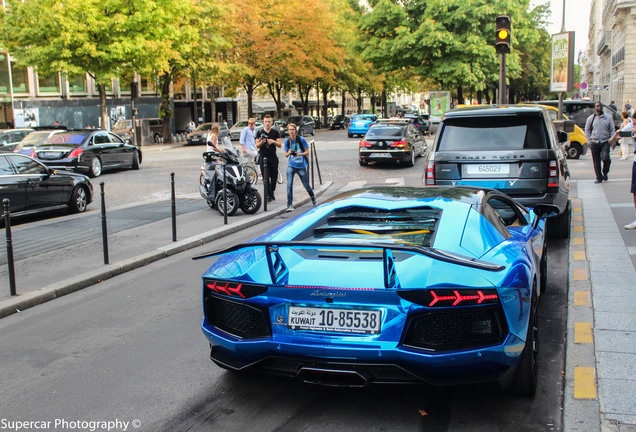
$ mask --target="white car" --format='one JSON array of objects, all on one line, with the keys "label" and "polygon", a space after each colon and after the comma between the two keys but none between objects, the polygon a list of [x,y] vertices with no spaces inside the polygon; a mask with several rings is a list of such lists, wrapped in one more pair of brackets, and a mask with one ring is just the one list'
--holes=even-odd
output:
[{"label": "white car", "polygon": [[[241,132],[248,126],[248,122],[249,121],[245,120],[244,121],[240,121],[235,124],[229,129],[230,137],[231,140],[239,140]],[[255,124],[255,129],[261,127],[262,125],[261,121],[256,121]]]}]

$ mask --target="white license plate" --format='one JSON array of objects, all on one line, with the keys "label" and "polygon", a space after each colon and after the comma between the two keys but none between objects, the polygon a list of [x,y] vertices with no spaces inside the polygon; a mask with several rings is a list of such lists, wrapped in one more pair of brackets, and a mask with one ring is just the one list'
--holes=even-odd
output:
[{"label": "white license plate", "polygon": [[61,156],[61,153],[57,152],[44,152],[39,155],[43,158],[57,159],[58,158]]},{"label": "white license plate", "polygon": [[389,153],[371,153],[370,157],[373,158],[390,158],[393,156]]},{"label": "white license plate", "polygon": [[381,326],[381,310],[357,309],[321,308],[311,307],[289,306],[288,315],[288,328],[294,330],[300,330],[319,331],[339,333],[366,334],[379,334]]},{"label": "white license plate", "polygon": [[508,175],[510,170],[509,164],[470,164],[466,166],[466,173],[470,175]]}]

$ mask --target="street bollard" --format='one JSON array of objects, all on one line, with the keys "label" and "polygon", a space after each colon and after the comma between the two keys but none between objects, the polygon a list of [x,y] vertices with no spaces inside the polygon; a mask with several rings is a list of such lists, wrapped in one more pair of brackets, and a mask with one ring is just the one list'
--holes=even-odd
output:
[{"label": "street bollard", "polygon": [[101,194],[101,208],[102,230],[102,235],[103,251],[104,263],[105,265],[109,264],[108,246],[107,229],[106,207],[105,204],[104,181],[100,182]]},{"label": "street bollard", "polygon": [[170,172],[171,180],[171,204],[172,226],[172,241],[175,242],[177,241],[177,236],[176,213],[176,208],[175,185],[175,172]]},{"label": "street bollard", "polygon": [[224,161],[223,166],[223,184],[224,212],[224,224],[228,224],[227,203],[227,179],[226,168],[226,164]]},{"label": "street bollard", "polygon": [[10,218],[10,200],[6,197],[3,201],[6,235],[7,255],[8,271],[9,275],[10,295],[15,296],[17,295],[16,288],[14,261],[12,241],[11,227]]},{"label": "street bollard", "polygon": [[264,189],[263,210],[267,212],[267,206],[269,194],[269,179],[268,164],[267,157],[263,157],[263,166],[262,171]]}]

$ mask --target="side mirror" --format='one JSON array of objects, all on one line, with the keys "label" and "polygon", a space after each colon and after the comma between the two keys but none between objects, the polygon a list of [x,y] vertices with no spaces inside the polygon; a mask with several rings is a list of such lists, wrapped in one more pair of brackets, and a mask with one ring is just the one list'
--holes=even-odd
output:
[{"label": "side mirror", "polygon": [[535,219],[533,223],[533,228],[537,229],[536,228],[540,219],[543,218],[551,218],[559,216],[560,212],[558,206],[551,204],[537,204],[533,209],[533,211],[537,217]]},{"label": "side mirror", "polygon": [[563,143],[568,141],[568,136],[567,132],[561,131],[557,131],[558,139],[560,143]]}]

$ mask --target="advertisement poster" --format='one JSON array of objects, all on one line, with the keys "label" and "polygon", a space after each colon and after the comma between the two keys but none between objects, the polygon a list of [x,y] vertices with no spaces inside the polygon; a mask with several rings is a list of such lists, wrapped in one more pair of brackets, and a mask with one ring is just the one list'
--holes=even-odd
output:
[{"label": "advertisement poster", "polygon": [[39,126],[39,108],[27,108],[23,109],[15,109],[15,128],[32,127]]},{"label": "advertisement poster", "polygon": [[450,91],[429,91],[430,101],[430,117],[431,121],[435,123],[439,122],[442,116],[446,111],[450,110],[451,98]]},{"label": "advertisement poster", "polygon": [[124,106],[116,106],[111,108],[110,118],[111,122],[111,127],[117,122],[119,121],[126,120],[126,107]]},{"label": "advertisement poster", "polygon": [[574,52],[574,32],[563,33],[552,35],[551,66],[550,90],[553,92],[565,92],[572,91],[573,86]]}]

